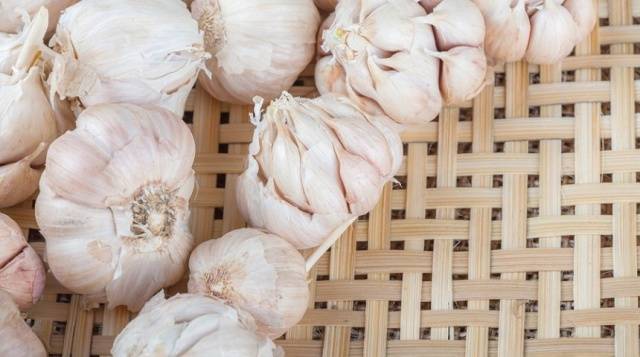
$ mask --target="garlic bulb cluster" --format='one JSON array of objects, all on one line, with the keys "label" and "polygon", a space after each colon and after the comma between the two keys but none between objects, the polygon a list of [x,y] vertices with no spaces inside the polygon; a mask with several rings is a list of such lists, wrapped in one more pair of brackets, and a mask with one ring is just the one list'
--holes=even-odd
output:
[{"label": "garlic bulb cluster", "polygon": [[217,299],[193,294],[180,294],[165,300],[164,293],[160,292],[147,303],[135,319],[130,322],[116,338],[110,353],[115,357],[153,356],[164,357],[184,356],[197,357],[223,356],[228,357],[284,357],[283,351],[274,345],[272,341],[255,333],[253,321],[250,317]]},{"label": "garlic bulb cluster", "polygon": [[66,9],[61,17],[52,44],[59,54],[55,59],[49,81],[51,91],[63,98],[76,99],[85,107],[100,104],[122,102],[143,105],[158,105],[182,117],[187,97],[195,82],[198,74],[208,56],[204,50],[203,36],[199,31],[196,21],[192,19],[185,3],[180,0],[84,0]]},{"label": "garlic bulb cluster", "polygon": [[39,300],[43,292],[46,278],[43,265],[38,255],[27,242],[18,224],[5,215],[0,212],[0,290],[7,292],[13,299],[20,309],[26,309]]},{"label": "garlic bulb cluster", "polygon": [[318,246],[338,227],[345,222],[372,209],[378,200],[383,185],[392,178],[400,166],[402,158],[402,144],[395,125],[386,117],[369,115],[361,111],[347,98],[334,95],[324,95],[315,99],[294,98],[285,92],[280,98],[272,102],[264,114],[260,113],[261,101],[257,101],[253,122],[256,126],[249,150],[247,169],[238,179],[237,196],[239,209],[251,226],[265,229],[287,240],[299,249]]},{"label": "garlic bulb cluster", "polygon": [[137,311],[146,300],[162,288],[176,283],[184,273],[188,256],[194,243],[188,228],[189,208],[188,204],[194,185],[194,173],[192,167],[195,155],[195,144],[189,129],[175,114],[157,107],[142,107],[131,104],[106,104],[89,107],[79,116],[76,129],[63,135],[51,145],[40,185],[40,193],[36,202],[36,219],[46,240],[46,253],[49,266],[60,283],[76,293],[91,295],[96,301],[107,301],[110,307],[126,304],[131,311]]},{"label": "garlic bulb cluster", "polygon": [[223,101],[244,104],[250,104],[254,95],[272,99],[290,87],[313,58],[315,49],[315,37],[320,21],[320,16],[312,0],[194,0],[191,7],[193,15],[204,32],[206,50],[212,55],[206,65],[212,75],[201,74],[200,82],[211,95]]},{"label": "garlic bulb cluster", "polygon": [[570,54],[576,44],[582,41],[593,29],[597,20],[597,10],[593,0],[516,0],[512,1],[474,0],[483,13],[487,29],[487,34],[485,42],[485,51],[492,63],[509,62],[516,61],[524,58],[531,63],[540,64],[550,64],[558,62]]},{"label": "garlic bulb cluster", "polygon": [[47,11],[43,8],[20,34],[12,39],[9,54],[4,58],[0,51],[0,58],[6,61],[3,70],[11,69],[10,74],[0,72],[0,208],[12,206],[25,200],[36,191],[41,170],[39,168],[44,162],[44,153],[47,146],[58,135],[55,115],[44,89],[41,78],[43,69],[37,63],[47,26]]},{"label": "garlic bulb cluster", "polygon": [[0,325],[0,356],[23,357],[46,357],[48,355],[42,343],[25,322],[21,316],[17,306],[8,294],[0,290]]},{"label": "garlic bulb cluster", "polygon": [[279,336],[300,321],[308,306],[309,292],[306,279],[305,261],[301,254],[289,243],[277,236],[254,229],[239,229],[230,232],[218,239],[207,241],[201,244],[192,252],[189,263],[190,274],[188,288],[190,293],[198,293],[222,299],[251,314],[256,321],[259,333],[274,338]]},{"label": "garlic bulb cluster", "polygon": [[55,28],[59,17],[62,11],[66,8],[77,2],[79,0],[0,0],[0,32],[11,33],[17,32],[21,29],[22,21],[21,17],[27,14],[31,16],[35,15],[40,8],[44,7],[48,10],[49,16],[49,21],[48,32],[51,33]]}]

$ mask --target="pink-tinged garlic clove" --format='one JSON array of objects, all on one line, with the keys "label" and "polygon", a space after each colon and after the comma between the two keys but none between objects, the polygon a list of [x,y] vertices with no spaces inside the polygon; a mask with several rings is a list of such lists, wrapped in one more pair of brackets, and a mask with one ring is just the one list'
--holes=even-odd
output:
[{"label": "pink-tinged garlic clove", "polygon": [[458,46],[446,52],[428,52],[432,55],[439,58],[443,61],[443,66],[440,79],[440,88],[446,104],[451,105],[460,104],[475,97],[484,87],[486,83],[487,71],[487,59],[481,47],[472,47]]},{"label": "pink-tinged garlic clove", "polygon": [[25,322],[19,311],[17,306],[10,295],[0,289],[0,323],[0,356],[23,357],[46,357],[48,354],[42,343],[31,329]]},{"label": "pink-tinged garlic clove", "polygon": [[487,57],[492,64],[517,61],[523,58],[527,50],[531,28],[528,16],[526,12],[524,0],[506,1],[484,0],[475,0],[484,17],[486,30],[485,42],[484,49]]},{"label": "pink-tinged garlic clove", "polygon": [[565,0],[563,5],[569,12],[576,23],[577,27],[576,39],[576,43],[582,42],[591,32],[594,28],[598,19],[596,3],[594,0]]},{"label": "pink-tinged garlic clove", "polygon": [[531,33],[526,54],[526,60],[531,63],[538,64],[552,64],[560,61],[571,53],[576,42],[577,25],[568,10],[554,0],[544,0],[544,4],[531,18]]},{"label": "pink-tinged garlic clove", "polygon": [[424,17],[416,18],[415,21],[432,25],[434,28],[438,50],[445,51],[457,46],[467,46],[474,47],[481,46],[485,38],[485,26],[482,14],[476,5],[470,0],[444,0],[437,5],[431,14]]}]

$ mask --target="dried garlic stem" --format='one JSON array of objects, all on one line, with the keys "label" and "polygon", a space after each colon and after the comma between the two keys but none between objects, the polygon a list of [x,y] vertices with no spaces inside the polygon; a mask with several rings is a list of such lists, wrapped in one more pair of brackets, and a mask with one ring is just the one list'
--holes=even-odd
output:
[{"label": "dried garlic stem", "polygon": [[29,31],[15,65],[15,70],[26,72],[32,65],[34,61],[38,58],[40,45],[44,38],[47,30],[48,22],[48,12],[45,8],[41,8],[37,13],[32,21],[29,25]]},{"label": "dried garlic stem", "polygon": [[337,228],[331,234],[323,244],[316,248],[316,249],[307,259],[305,263],[305,269],[307,273],[308,273],[322,256],[342,235],[348,228],[358,217],[353,217],[342,225]]}]

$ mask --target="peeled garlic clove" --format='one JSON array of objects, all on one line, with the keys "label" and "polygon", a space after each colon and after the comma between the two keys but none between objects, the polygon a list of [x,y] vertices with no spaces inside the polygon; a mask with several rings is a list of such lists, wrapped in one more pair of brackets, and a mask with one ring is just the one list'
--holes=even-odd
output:
[{"label": "peeled garlic clove", "polygon": [[197,293],[219,298],[252,315],[256,321],[258,332],[273,338],[278,337],[291,327],[298,323],[306,311],[308,304],[309,292],[306,280],[305,261],[298,251],[289,243],[277,236],[253,229],[240,229],[229,232],[220,238],[203,242],[192,252],[189,262],[190,273],[188,287],[190,293]]},{"label": "peeled garlic clove", "polygon": [[432,13],[424,17],[415,19],[418,22],[434,25],[437,44],[440,51],[446,51],[457,46],[469,46],[474,47],[479,46],[483,43],[485,35],[485,29],[484,20],[482,14],[476,5],[470,0],[444,0],[435,7]]},{"label": "peeled garlic clove", "polygon": [[0,166],[0,208],[10,207],[24,201],[30,197],[36,192],[42,171],[40,168],[34,168],[42,155],[46,147],[46,143],[41,143],[32,154],[15,163]]},{"label": "peeled garlic clove", "polygon": [[281,351],[267,338],[256,334],[253,319],[246,313],[235,309],[218,299],[194,294],[179,294],[168,299],[164,299],[164,292],[160,292],[147,303],[135,319],[130,322],[115,339],[111,352],[114,357],[143,356],[155,356],[162,357],[177,356],[208,357],[212,356],[245,357],[249,356],[264,357],[281,356]]},{"label": "peeled garlic clove", "polygon": [[531,63],[538,64],[552,64],[558,62],[570,54],[575,44],[577,30],[577,26],[568,10],[564,7],[556,3],[556,0],[544,0],[544,5],[531,18],[531,34],[526,54],[526,60]]},{"label": "peeled garlic clove", "polygon": [[206,49],[212,56],[206,63],[212,76],[200,75],[200,82],[207,91],[218,99],[235,103],[250,104],[255,95],[271,100],[291,86],[300,74],[312,60],[315,52],[316,33],[320,24],[320,16],[312,0],[279,0],[275,1],[251,0],[247,1],[225,0],[195,0],[192,4],[192,13],[204,33]]},{"label": "peeled garlic clove", "polygon": [[188,204],[194,184],[193,162],[195,154],[195,143],[188,128],[177,116],[166,110],[155,107],[141,107],[130,104],[107,104],[90,107],[81,113],[76,129],[65,134],[52,144],[47,157],[46,168],[40,183],[40,194],[36,202],[36,218],[46,241],[49,266],[59,282],[74,292],[99,296],[104,295],[110,307],[125,305],[133,311],[138,310],[147,299],[163,287],[171,285],[178,281],[184,272],[187,258],[194,242],[188,228],[189,209]]},{"label": "peeled garlic clove", "polygon": [[582,42],[591,32],[594,28],[598,17],[597,10],[593,0],[565,0],[563,4],[571,15],[577,26],[577,30],[576,43]]},{"label": "peeled garlic clove", "polygon": [[338,0],[314,0],[315,5],[321,10],[326,11],[332,11],[335,9],[336,5],[338,2]]},{"label": "peeled garlic clove", "polygon": [[176,0],[142,0],[138,1],[116,0],[105,2],[101,0],[89,0],[80,2],[68,8],[61,17],[56,33],[52,40],[55,50],[61,54],[56,56],[49,80],[52,92],[63,98],[78,99],[86,107],[103,103],[126,102],[136,104],[147,104],[160,106],[182,117],[187,97],[207,56],[204,50],[203,37],[183,2]]},{"label": "peeled garlic clove", "polygon": [[486,30],[485,43],[485,52],[488,59],[494,64],[504,62],[512,62],[517,61],[523,58],[527,50],[531,27],[525,7],[525,0],[506,1],[484,0],[475,0],[484,17]]},{"label": "peeled garlic clove", "polygon": [[0,356],[25,357],[46,357],[48,355],[42,343],[23,319],[16,305],[10,296],[4,291],[0,290],[0,322],[1,320],[0,329]]},{"label": "peeled garlic clove", "polygon": [[429,52],[432,55],[442,59],[443,65],[440,81],[440,86],[445,103],[449,105],[460,104],[475,97],[484,87],[487,70],[487,61],[484,53],[482,49],[477,47],[472,47],[458,46],[448,51],[439,53]]},{"label": "peeled garlic clove", "polygon": [[320,94],[332,93],[336,93],[344,95],[347,95],[345,74],[343,69],[332,57],[328,56],[318,60],[315,67],[315,84]]}]

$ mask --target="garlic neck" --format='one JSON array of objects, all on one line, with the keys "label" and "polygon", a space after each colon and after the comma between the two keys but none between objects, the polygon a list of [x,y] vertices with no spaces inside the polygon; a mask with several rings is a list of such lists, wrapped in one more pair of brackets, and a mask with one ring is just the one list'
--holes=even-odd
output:
[{"label": "garlic neck", "polygon": [[212,0],[209,6],[205,8],[202,15],[198,20],[199,27],[204,33],[204,39],[206,50],[214,56],[227,44],[227,38],[225,30],[224,21],[218,0]]},{"label": "garlic neck", "polygon": [[171,236],[176,219],[176,196],[171,192],[162,184],[152,183],[142,187],[133,195],[133,199],[131,203],[132,218],[131,230],[137,238],[144,238],[150,235],[166,238]]}]

